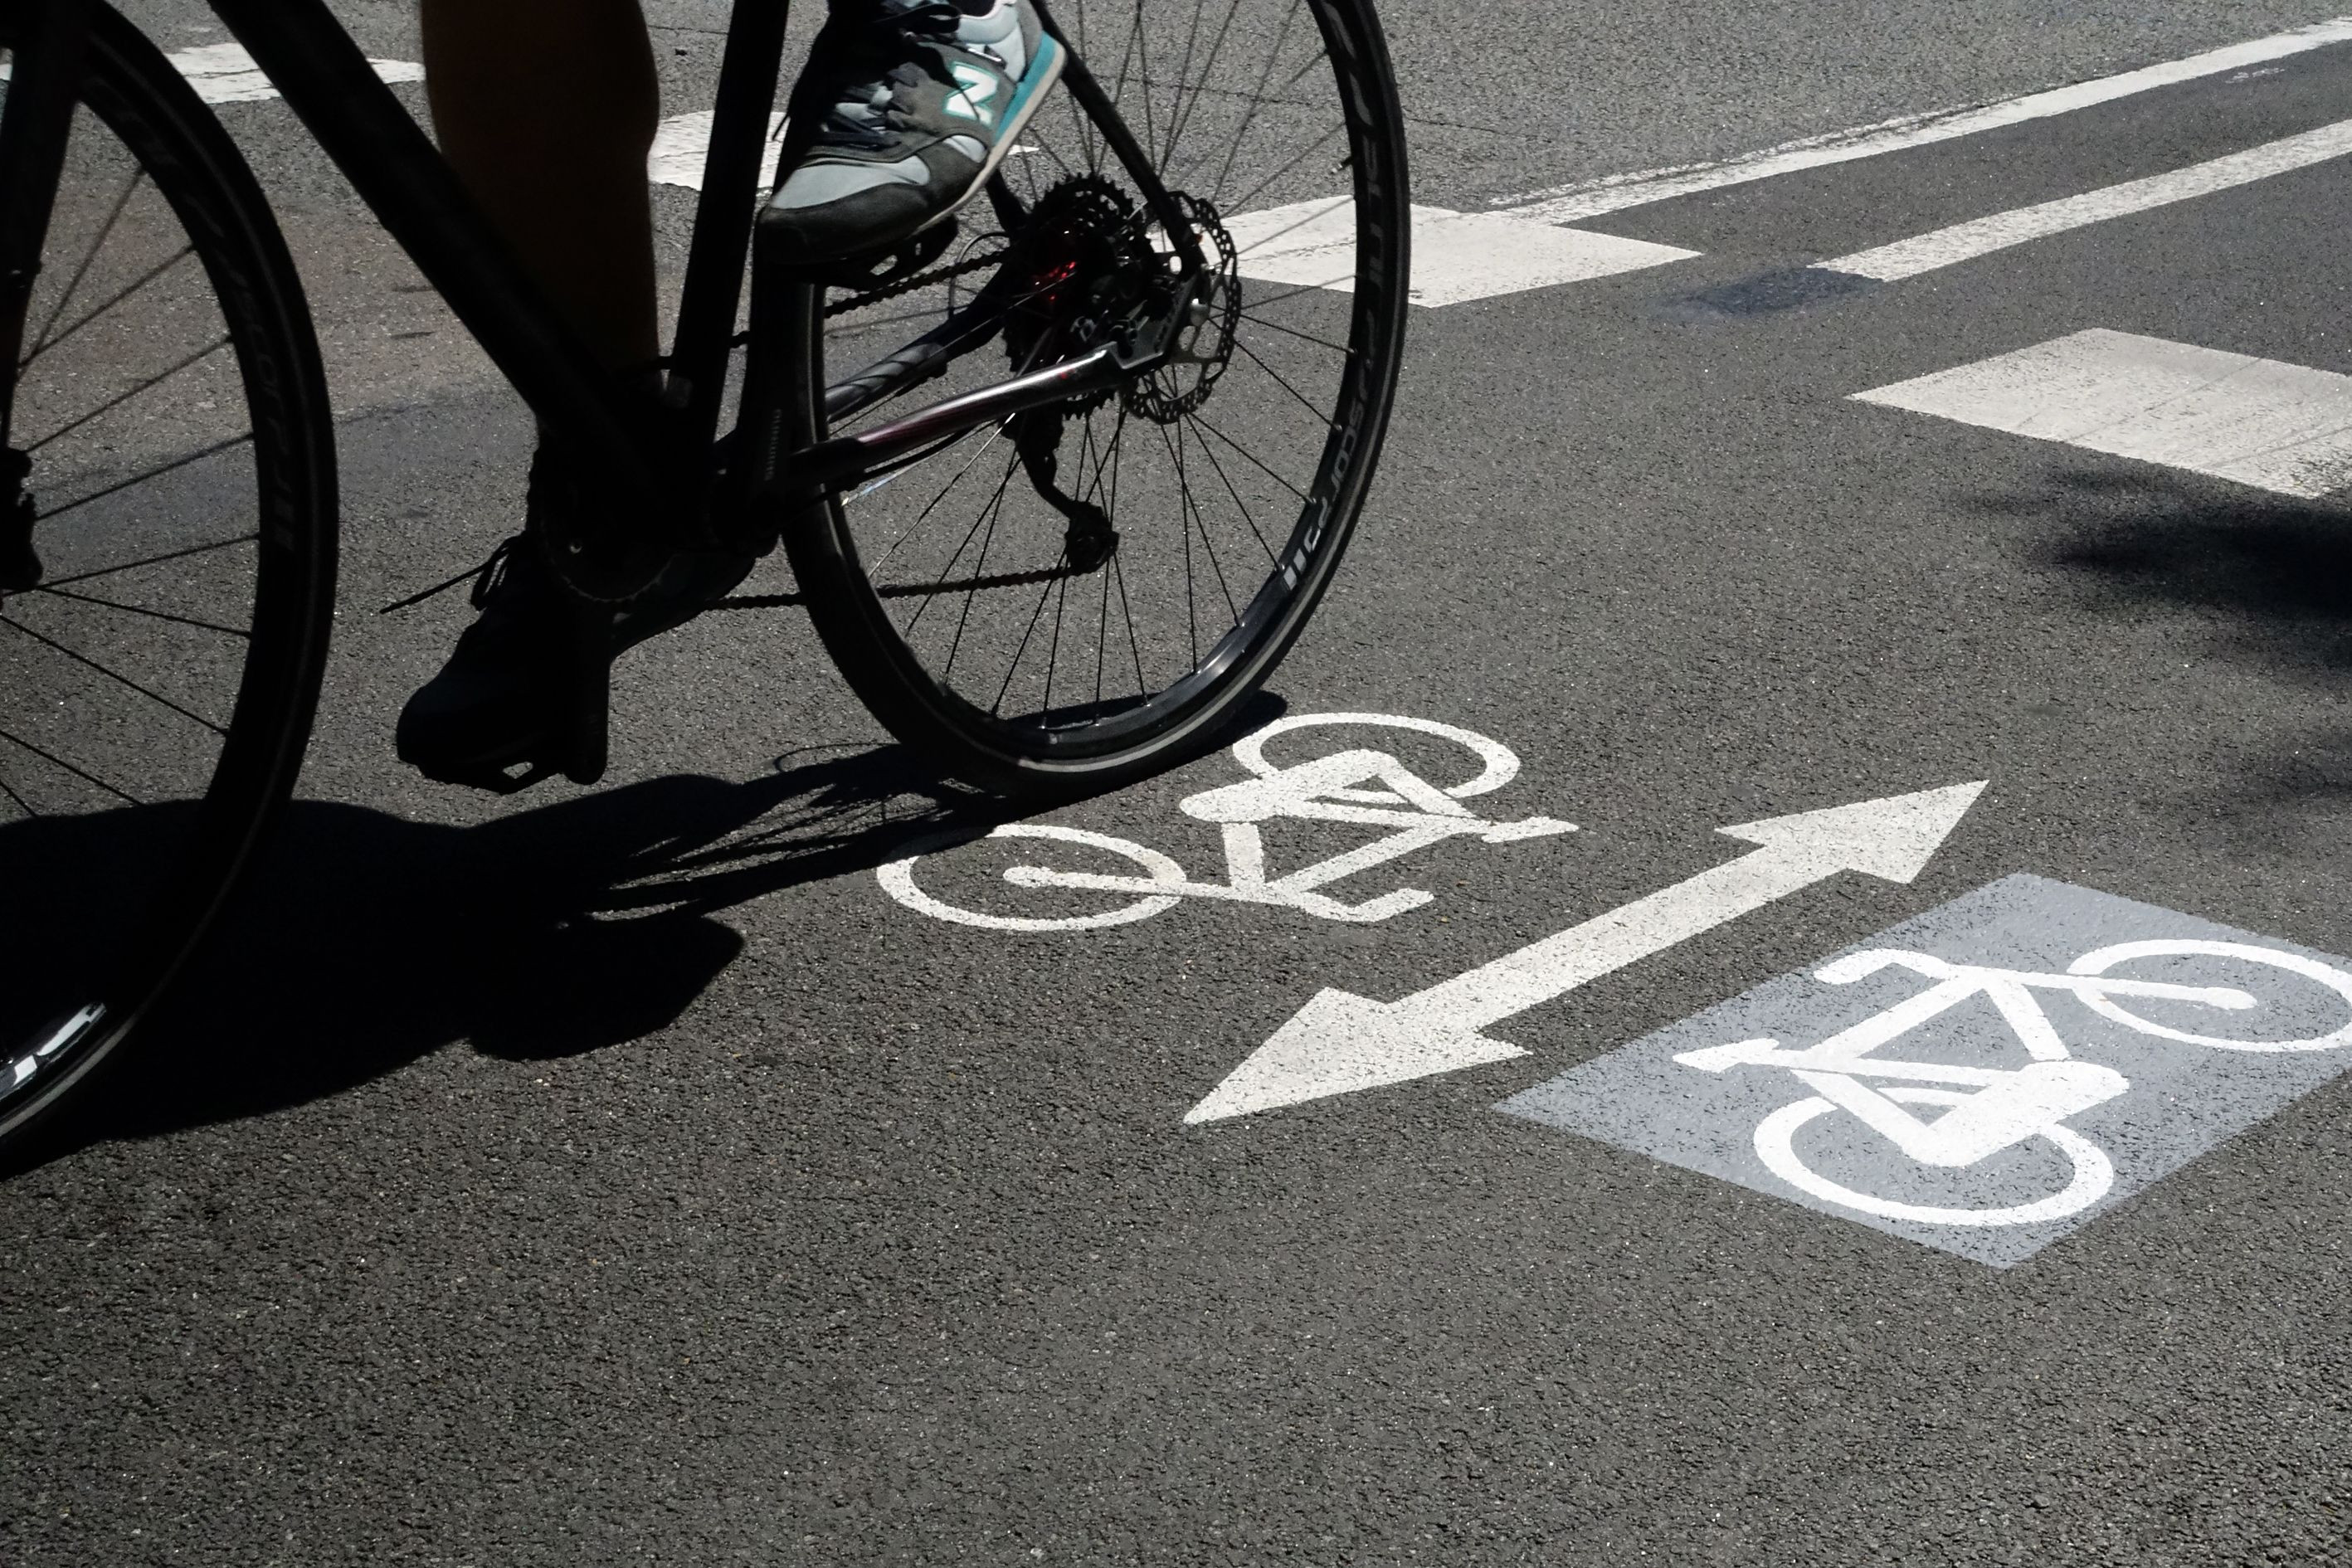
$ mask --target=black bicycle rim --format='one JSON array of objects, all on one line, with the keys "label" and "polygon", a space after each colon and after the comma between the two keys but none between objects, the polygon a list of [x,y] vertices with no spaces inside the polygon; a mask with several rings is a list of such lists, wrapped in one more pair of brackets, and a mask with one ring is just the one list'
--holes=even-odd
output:
[{"label": "black bicycle rim", "polygon": [[[333,443],[323,378],[299,282],[258,188],[216,121],[150,43],[110,10],[97,16],[68,163],[17,374],[16,447],[31,456],[40,584],[0,598],[0,852],[10,891],[0,925],[9,979],[0,985],[0,1140],[25,1134],[107,1063],[197,946],[294,780],[315,702],[332,608]],[[11,48],[30,5],[0,5],[0,48]]]},{"label": "black bicycle rim", "polygon": [[[1298,634],[1344,549],[1376,463],[1392,395],[1403,325],[1407,234],[1403,151],[1384,51],[1368,9],[1346,0],[1195,0],[1192,6],[1058,5],[1055,14],[1180,197],[1200,211],[1203,247],[1229,268],[1230,312],[1213,374],[1178,365],[1137,389],[1067,411],[1056,453],[1061,498],[1102,508],[1119,535],[1108,560],[1085,570],[1070,552],[1077,525],[1044,496],[1015,426],[985,427],[909,468],[844,487],[794,538],[794,568],[810,582],[819,628],[855,687],[890,728],[970,783],[1017,791],[1092,786],[1153,765],[1219,723],[1265,678]],[[858,427],[827,420],[823,380],[851,380],[875,354],[1020,270],[1010,297],[1026,299],[1055,258],[1036,237],[1049,217],[1073,228],[1076,266],[1109,270],[1148,247],[1169,252],[1131,185],[1065,93],[1021,134],[1000,190],[965,209],[963,233],[935,266],[968,269],[929,290],[875,299],[809,289],[782,313],[812,343],[796,432],[804,440]],[[982,382],[1076,353],[1084,339],[1052,341],[1051,321],[1008,329],[955,369]],[[940,529],[925,562],[907,547],[961,486],[981,500]],[[953,374],[856,416],[884,419],[963,385]],[[996,658],[961,667],[991,595]],[[1124,689],[1105,690],[1114,654],[1127,665]],[[877,513],[872,497],[892,486],[906,499]]]}]

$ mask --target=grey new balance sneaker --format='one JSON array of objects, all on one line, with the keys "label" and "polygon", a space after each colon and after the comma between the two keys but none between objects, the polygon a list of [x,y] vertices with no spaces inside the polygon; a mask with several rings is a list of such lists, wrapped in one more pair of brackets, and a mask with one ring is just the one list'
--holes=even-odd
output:
[{"label": "grey new balance sneaker", "polygon": [[761,218],[764,247],[788,264],[821,263],[884,249],[949,216],[992,174],[1062,71],[1065,52],[1041,27],[1027,0],[868,0],[871,16],[852,21],[855,6],[839,6],[811,59],[798,101],[827,105],[809,149],[781,184]]}]

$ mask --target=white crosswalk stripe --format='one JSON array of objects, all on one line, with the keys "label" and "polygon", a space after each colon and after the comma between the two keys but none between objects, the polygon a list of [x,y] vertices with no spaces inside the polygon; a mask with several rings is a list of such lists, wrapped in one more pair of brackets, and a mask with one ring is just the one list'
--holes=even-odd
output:
[{"label": "white crosswalk stripe", "polygon": [[[165,58],[194,86],[202,100],[214,105],[269,100],[280,96],[241,44],[223,43],[176,50]],[[370,58],[369,63],[382,79],[391,83],[421,81],[424,76],[422,66],[410,62]]]},{"label": "white crosswalk stripe", "polygon": [[2307,500],[2352,485],[2352,376],[2119,331],[2093,329],[2000,356],[1854,395],[1855,399],[2034,438],[2172,467]]},{"label": "white crosswalk stripe", "polygon": [[[1434,308],[1646,268],[1688,258],[1698,253],[1678,247],[1522,220],[1507,215],[1461,213],[1432,206],[1412,206],[1412,302]],[[1239,268],[1244,275],[1264,281],[1348,290],[1355,269],[1353,203],[1342,199],[1298,204],[1241,216],[1228,226],[1240,251]]]}]

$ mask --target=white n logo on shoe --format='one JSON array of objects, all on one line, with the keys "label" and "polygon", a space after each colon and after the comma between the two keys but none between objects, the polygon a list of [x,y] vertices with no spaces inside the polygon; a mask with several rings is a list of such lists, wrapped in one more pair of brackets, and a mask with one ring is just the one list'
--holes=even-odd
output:
[{"label": "white n logo on shoe", "polygon": [[949,68],[958,85],[958,91],[950,95],[946,105],[946,112],[972,119],[983,125],[992,125],[995,117],[988,106],[1000,89],[999,79],[980,68],[955,62]]}]

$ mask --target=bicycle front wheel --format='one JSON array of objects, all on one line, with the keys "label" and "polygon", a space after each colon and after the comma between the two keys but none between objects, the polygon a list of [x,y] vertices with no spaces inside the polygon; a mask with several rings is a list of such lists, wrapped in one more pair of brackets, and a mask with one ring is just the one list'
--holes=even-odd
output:
[{"label": "bicycle front wheel", "polygon": [[[901,466],[853,479],[785,535],[826,648],[873,713],[947,774],[1002,795],[1051,796],[1112,787],[1208,744],[1296,640],[1329,582],[1362,507],[1390,416],[1407,311],[1408,203],[1402,116],[1378,24],[1366,0],[1061,0],[1054,17],[1186,216],[1214,279],[1183,353],[1127,384],[974,429]],[[962,214],[960,239],[916,277],[865,290],[792,282],[772,321],[810,345],[780,395],[790,445],[855,434],[922,405],[1075,358],[1103,342],[1118,300],[1171,274],[1176,248],[1066,80],[1018,136],[997,178]],[[967,333],[928,381],[887,373],[986,290],[1011,307],[977,344]]]},{"label": "bicycle front wheel", "polygon": [[[332,433],[320,361],[298,277],[257,185],[218,122],[152,45],[113,11],[94,5],[93,30],[78,71],[54,69],[44,0],[0,0],[0,174],[63,162],[58,181],[16,175],[0,210],[47,218],[0,238],[14,249],[42,241],[29,302],[0,342],[17,342],[14,363],[0,360],[0,478],[13,480],[0,510],[14,525],[0,563],[0,1143],[20,1136],[91,1080],[194,950],[295,778],[309,731],[331,626],[336,514]],[[75,105],[63,149],[24,111],[54,79]]]}]

